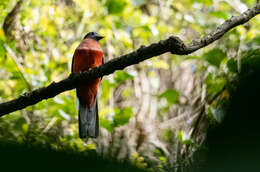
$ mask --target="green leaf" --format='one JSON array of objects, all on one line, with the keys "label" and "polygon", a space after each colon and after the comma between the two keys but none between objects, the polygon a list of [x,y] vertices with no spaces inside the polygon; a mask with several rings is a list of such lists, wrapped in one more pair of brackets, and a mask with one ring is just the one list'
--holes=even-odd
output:
[{"label": "green leaf", "polygon": [[179,142],[182,142],[183,140],[182,135],[182,131],[179,130],[177,133],[177,138]]},{"label": "green leaf", "polygon": [[173,139],[174,136],[172,131],[168,129],[165,129],[162,133],[162,138],[166,141],[168,142]]},{"label": "green leaf", "polygon": [[207,93],[210,94],[215,94],[219,92],[226,84],[226,82],[227,82],[225,78],[220,76],[215,77],[214,78],[212,73],[211,73],[209,73],[204,82],[205,82],[207,90]]},{"label": "green leaf", "polygon": [[256,36],[258,37],[253,38],[252,43],[257,44],[255,45],[260,45],[260,36]]},{"label": "green leaf", "polygon": [[128,98],[131,94],[131,90],[127,88],[125,88],[122,93],[122,97],[124,98]]},{"label": "green leaf", "polygon": [[107,8],[109,14],[118,14],[122,13],[122,12],[124,9],[127,3],[123,0],[107,0],[105,4],[105,5]]},{"label": "green leaf", "polygon": [[182,143],[183,144],[188,145],[192,145],[193,147],[194,143],[190,137],[189,135],[184,132],[180,130],[179,130],[177,134],[177,137],[178,141]]},{"label": "green leaf", "polygon": [[218,49],[213,49],[209,51],[203,55],[206,61],[210,64],[217,67],[218,69],[220,65],[222,60],[226,58],[226,55],[222,50]]},{"label": "green leaf", "polygon": [[100,125],[106,129],[107,131],[112,132],[114,128],[113,122],[106,118],[100,118]]},{"label": "green leaf", "polygon": [[216,108],[211,108],[209,109],[212,115],[217,122],[220,123],[223,121],[224,117],[224,111],[222,109]]},{"label": "green leaf", "polygon": [[0,29],[0,41],[6,41],[6,39],[3,29]]},{"label": "green leaf", "polygon": [[196,0],[196,1],[204,4],[208,6],[210,6],[212,4],[212,0]]},{"label": "green leaf", "polygon": [[209,14],[218,18],[222,18],[226,20],[228,19],[228,16],[226,12],[222,11],[211,11]]},{"label": "green leaf", "polygon": [[161,94],[159,96],[160,100],[162,98],[166,98],[166,99],[169,105],[170,104],[174,104],[178,102],[179,100],[179,92],[177,90],[171,89],[169,89],[165,91]]},{"label": "green leaf", "polygon": [[238,72],[237,65],[237,61],[233,58],[229,59],[227,62],[227,66],[230,72],[237,73]]},{"label": "green leaf", "polygon": [[6,56],[6,51],[3,45],[3,43],[0,39],[0,58],[4,58],[5,54]]},{"label": "green leaf", "polygon": [[166,161],[167,162],[165,157],[164,156],[160,156],[159,158],[162,164],[166,165]]},{"label": "green leaf", "polygon": [[154,150],[155,155],[158,156],[162,156],[163,154],[160,149],[156,148]]},{"label": "green leaf", "polygon": [[114,74],[114,79],[116,83],[119,83],[129,79],[132,80],[134,77],[127,72],[125,71],[116,71]]},{"label": "green leaf", "polygon": [[113,117],[114,125],[117,126],[121,126],[129,122],[130,118],[133,116],[133,112],[131,107],[126,107],[122,109],[116,108],[114,109],[115,113],[115,115]]}]

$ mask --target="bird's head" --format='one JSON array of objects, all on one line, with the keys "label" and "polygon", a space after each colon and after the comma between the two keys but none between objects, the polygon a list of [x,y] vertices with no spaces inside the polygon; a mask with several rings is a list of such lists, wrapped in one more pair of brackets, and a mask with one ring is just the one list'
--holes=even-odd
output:
[{"label": "bird's head", "polygon": [[101,40],[101,39],[105,37],[103,36],[102,36],[95,32],[91,32],[87,33],[87,35],[85,35],[84,39],[88,38],[93,39],[97,41]]}]

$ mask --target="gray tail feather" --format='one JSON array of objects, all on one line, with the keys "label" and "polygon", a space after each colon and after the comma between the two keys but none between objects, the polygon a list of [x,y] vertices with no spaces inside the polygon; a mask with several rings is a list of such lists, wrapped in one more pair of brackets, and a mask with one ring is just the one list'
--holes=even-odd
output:
[{"label": "gray tail feather", "polygon": [[99,131],[99,124],[98,113],[98,109],[97,96],[96,96],[92,105],[93,106],[89,108],[86,104],[85,106],[81,104],[79,106],[79,134],[80,138],[85,138],[88,136],[94,138],[98,137]]}]

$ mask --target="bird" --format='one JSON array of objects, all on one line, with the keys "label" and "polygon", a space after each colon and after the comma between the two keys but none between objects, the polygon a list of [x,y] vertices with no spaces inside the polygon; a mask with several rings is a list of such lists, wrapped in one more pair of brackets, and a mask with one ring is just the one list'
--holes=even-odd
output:
[{"label": "bird", "polygon": [[[89,137],[92,138],[97,138],[99,134],[98,103],[97,96],[98,86],[101,80],[101,78],[94,79],[96,80],[87,81],[78,87],[76,89],[76,102],[78,102],[77,111],[78,109],[79,138],[83,138]],[[93,68],[104,64],[103,52],[99,40],[103,39],[104,37],[95,32],[90,32],[85,35],[83,39],[76,49],[73,56],[72,61],[71,73],[79,73],[90,70]]]}]

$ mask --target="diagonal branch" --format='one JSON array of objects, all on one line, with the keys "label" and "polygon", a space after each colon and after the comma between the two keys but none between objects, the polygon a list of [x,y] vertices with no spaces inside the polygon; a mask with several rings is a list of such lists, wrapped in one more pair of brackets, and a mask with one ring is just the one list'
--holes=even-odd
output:
[{"label": "diagonal branch", "polygon": [[260,13],[260,4],[257,4],[256,6],[248,10],[240,15],[241,16],[232,17],[216,28],[216,30],[205,36],[200,39],[192,41],[190,44],[186,45],[178,37],[172,36],[165,40],[159,41],[158,43],[154,43],[148,46],[142,46],[137,50],[109,61],[103,65],[95,68],[90,71],[85,72],[81,73],[73,73],[67,78],[58,82],[52,82],[49,86],[40,88],[35,90],[31,92],[26,93],[17,98],[10,101],[6,102],[0,104],[0,117],[4,115],[15,111],[20,110],[26,107],[37,103],[45,99],[51,98],[65,91],[73,89],[77,87],[86,81],[95,79],[102,76],[110,74],[117,70],[121,70],[128,66],[139,63],[143,61],[152,57],[160,55],[167,52],[171,52],[173,54],[182,55],[186,55],[206,46],[219,39],[227,32],[231,29],[237,26],[245,23],[255,16]]},{"label": "diagonal branch", "polygon": [[10,39],[14,39],[15,35],[14,33],[17,29],[17,18],[19,13],[21,9],[22,3],[23,5],[24,0],[19,0],[11,11],[12,12],[9,12],[4,21],[3,26],[4,31],[6,36]]}]

